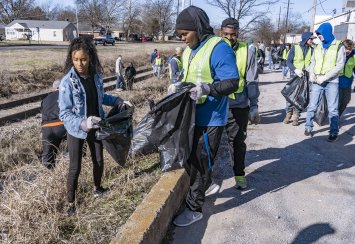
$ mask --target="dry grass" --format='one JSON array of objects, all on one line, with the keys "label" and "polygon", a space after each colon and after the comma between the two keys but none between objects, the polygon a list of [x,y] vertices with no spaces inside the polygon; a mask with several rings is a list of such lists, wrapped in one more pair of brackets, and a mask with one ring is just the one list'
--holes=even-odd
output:
[{"label": "dry grass", "polygon": [[[144,157],[129,159],[125,167],[121,169],[105,152],[105,170],[103,180],[103,185],[111,189],[110,193],[103,198],[94,199],[92,195],[93,186],[91,161],[89,153],[83,160],[82,170],[79,179],[79,186],[77,196],[78,213],[76,217],[68,218],[64,215],[66,208],[66,177],[69,158],[63,154],[59,155],[57,168],[51,171],[44,168],[41,164],[39,158],[41,148],[40,135],[40,122],[38,118],[33,118],[24,122],[28,126],[23,126],[19,124],[1,127],[0,131],[0,243],[107,243],[116,235],[119,228],[127,219],[158,179],[160,175],[158,154],[154,154]],[[119,94],[125,99],[131,100],[136,105],[135,121],[139,120],[147,111],[147,98],[160,99],[166,90],[167,81],[159,81],[154,78],[147,81],[135,84],[133,92],[124,92]]]},{"label": "dry grass", "polygon": [[[0,58],[2,61],[0,68],[0,80],[2,80],[2,84],[0,87],[0,98],[8,98],[13,95],[20,94],[26,94],[50,88],[53,81],[63,76],[63,67],[67,52],[67,48],[59,49],[45,49],[5,50],[0,51]],[[115,62],[119,54],[123,56],[124,63],[132,62],[137,67],[145,66],[149,64],[149,55],[155,47],[166,57],[174,52],[174,47],[183,45],[179,43],[130,43],[128,44],[118,44],[114,46],[97,46],[99,58],[104,68],[104,75],[107,76],[113,75],[115,70]]]}]

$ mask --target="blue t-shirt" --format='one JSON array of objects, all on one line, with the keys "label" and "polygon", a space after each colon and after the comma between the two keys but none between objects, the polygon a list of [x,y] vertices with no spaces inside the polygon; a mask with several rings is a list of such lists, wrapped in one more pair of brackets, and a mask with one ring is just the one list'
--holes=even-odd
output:
[{"label": "blue t-shirt", "polygon": [[[222,41],[217,44],[212,52],[210,60],[211,70],[211,75],[214,81],[213,83],[222,81],[228,79],[234,79],[239,78],[238,71],[236,63],[236,57],[234,51],[226,42]],[[196,105],[196,115],[195,124],[198,126],[225,126],[227,122],[228,114],[228,97],[226,96],[212,97],[214,96],[208,96],[205,103]],[[199,49],[206,43],[208,39],[207,39],[200,43],[200,45],[196,49],[192,50],[192,54],[196,54]]]},{"label": "blue t-shirt", "polygon": [[[340,76],[339,77],[339,88],[343,89],[347,89],[351,88],[351,87],[353,80],[353,76],[352,76],[349,78],[344,75]],[[355,55],[355,51],[353,50],[351,54],[347,56],[346,57],[346,63],[349,59],[349,58]],[[355,71],[355,70],[353,70],[353,74]]]}]

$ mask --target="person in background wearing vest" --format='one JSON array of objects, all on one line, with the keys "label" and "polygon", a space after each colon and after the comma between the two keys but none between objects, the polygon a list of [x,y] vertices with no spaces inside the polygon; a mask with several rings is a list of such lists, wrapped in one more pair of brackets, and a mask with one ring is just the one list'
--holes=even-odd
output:
[{"label": "person in background wearing vest", "polygon": [[322,23],[316,31],[316,33],[321,42],[316,47],[312,56],[309,71],[310,76],[309,80],[313,82],[310,95],[310,101],[307,110],[307,114],[304,134],[307,136],[313,136],[313,121],[314,115],[319,103],[321,97],[325,92],[329,114],[329,120],[330,128],[328,140],[330,142],[336,141],[338,137],[339,127],[339,115],[338,111],[339,95],[339,89],[338,80],[339,74],[344,67],[346,58],[345,49],[340,40],[336,40],[332,32],[332,27],[330,23]]},{"label": "person in background wearing vest", "polygon": [[355,58],[354,54],[355,54],[353,41],[347,39],[343,41],[343,46],[344,44],[346,55],[346,62],[344,68],[341,70],[339,78],[339,117],[340,117],[346,108],[351,99],[351,87],[353,80],[353,75],[355,71]]},{"label": "person in background wearing vest", "polygon": [[171,59],[169,63],[169,70],[170,80],[172,84],[176,83],[177,82],[179,77],[182,70],[182,65],[181,56],[183,52],[183,48],[181,47],[177,47],[175,50],[175,54]]},{"label": "person in background wearing vest", "polygon": [[291,48],[291,44],[286,44],[285,48],[282,53],[282,59],[280,65],[281,63],[282,69],[282,78],[283,80],[287,78],[288,68],[286,64],[287,58],[289,54],[289,52]]},{"label": "person in background wearing vest", "polygon": [[116,82],[116,90],[118,91],[122,91],[124,89],[124,85],[123,72],[124,67],[121,54],[119,55],[116,61],[115,70],[117,79]]},{"label": "person in background wearing vest", "polygon": [[[235,54],[230,46],[221,38],[214,35],[213,29],[210,25],[208,15],[201,9],[194,6],[190,6],[182,11],[178,16],[176,22],[176,31],[187,45],[184,51],[182,60],[183,62],[184,76],[181,82],[190,82],[197,85],[190,90],[190,97],[196,101],[195,127],[192,151],[186,163],[186,170],[190,177],[190,187],[186,199],[186,209],[176,217],[173,222],[177,226],[187,226],[203,218],[202,209],[205,199],[205,192],[216,190],[214,189],[209,189],[212,184],[211,174],[214,161],[220,142],[223,130],[228,118],[228,98],[227,96],[238,89],[238,70],[236,64]],[[172,91],[176,84],[171,84],[168,90]]]},{"label": "person in background wearing vest", "polygon": [[41,103],[42,125],[42,142],[43,148],[42,159],[42,163],[49,169],[55,168],[55,159],[61,142],[65,139],[66,135],[66,131],[63,122],[59,118],[59,108],[58,104],[59,92],[58,87],[59,89],[60,80],[53,81],[53,89],[54,91],[44,98]]},{"label": "person in background wearing vest", "polygon": [[[314,37],[312,32],[304,32],[302,35],[300,44],[296,44],[291,48],[287,58],[286,64],[290,70],[290,77],[293,78],[295,73],[298,77],[302,77],[305,75],[304,71],[308,70],[311,60],[313,50],[312,45]],[[282,123],[288,124],[290,122],[292,115],[294,115],[292,125],[297,127],[299,124],[299,118],[302,110],[296,108],[286,101],[286,115]]]},{"label": "person in background wearing vest", "polygon": [[158,53],[157,49],[153,49],[155,50],[151,53],[150,58],[150,62],[152,66],[153,71],[153,75],[156,75],[155,62],[155,58],[157,57],[157,53]]},{"label": "person in background wearing vest", "polygon": [[158,52],[154,62],[156,73],[156,74],[159,80],[161,78],[161,74],[163,65],[162,59],[160,53]]},{"label": "person in background wearing vest", "polygon": [[236,61],[239,73],[239,84],[238,89],[233,92],[229,97],[229,106],[228,121],[226,127],[226,131],[228,136],[229,148],[233,163],[233,168],[236,184],[236,188],[242,190],[247,188],[247,183],[245,175],[245,158],[247,146],[246,145],[245,140],[247,136],[247,131],[248,119],[251,123],[258,124],[260,121],[258,110],[258,98],[260,94],[258,83],[258,73],[257,66],[256,47],[252,44],[252,40],[248,39],[246,43],[237,40],[238,36],[239,22],[233,18],[227,18],[222,22],[221,29],[221,36],[229,41],[236,55]]}]

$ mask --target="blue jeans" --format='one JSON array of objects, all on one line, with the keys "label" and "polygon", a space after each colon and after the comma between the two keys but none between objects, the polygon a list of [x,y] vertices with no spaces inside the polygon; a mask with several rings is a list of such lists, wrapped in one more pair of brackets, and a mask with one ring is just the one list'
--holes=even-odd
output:
[{"label": "blue jeans", "polygon": [[272,56],[270,54],[268,57],[268,64],[269,70],[274,69],[275,68],[272,60]]},{"label": "blue jeans", "polygon": [[326,82],[321,85],[314,83],[312,85],[312,91],[310,94],[310,102],[307,109],[307,115],[306,120],[305,129],[311,131],[313,130],[313,119],[317,108],[319,104],[320,99],[324,92],[327,100],[327,104],[329,112],[328,118],[329,118],[330,129],[329,134],[332,135],[338,135],[339,131],[339,117],[338,113],[339,93],[339,89],[337,83]]},{"label": "blue jeans", "polygon": [[119,88],[123,89],[124,87],[123,83],[123,79],[122,75],[117,75],[116,84],[116,89],[120,89]]},{"label": "blue jeans", "polygon": [[282,66],[282,73],[283,77],[286,77],[289,69],[287,66]]}]

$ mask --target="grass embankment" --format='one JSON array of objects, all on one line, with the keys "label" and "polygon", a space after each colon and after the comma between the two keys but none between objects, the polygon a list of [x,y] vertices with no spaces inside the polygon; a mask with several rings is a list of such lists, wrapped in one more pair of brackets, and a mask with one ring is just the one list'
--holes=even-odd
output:
[{"label": "grass embankment", "polygon": [[[8,98],[13,95],[22,94],[26,94],[39,91],[45,89],[51,88],[52,82],[56,79],[60,79],[63,75],[63,68],[67,53],[67,48],[62,48],[56,49],[48,47],[48,49],[31,49],[9,50],[1,50],[0,55],[0,59],[2,63],[0,67],[0,79],[2,82],[0,88],[0,98]],[[119,54],[122,55],[124,64],[131,62],[137,67],[145,66],[149,64],[149,56],[155,47],[166,57],[174,52],[174,47],[182,45],[174,43],[135,43],[133,44],[118,44],[115,46],[97,46],[98,54],[101,62],[104,68],[104,72],[105,76],[113,75],[115,71],[115,62]]]},{"label": "grass embankment", "polygon": [[[24,122],[25,126],[11,125],[0,128],[1,137],[0,144],[0,242],[10,243],[108,243],[115,235],[120,226],[124,224],[126,220],[160,177],[159,160],[158,155],[154,154],[144,157],[129,159],[125,167],[119,167],[105,151],[105,168],[103,180],[103,185],[111,189],[110,193],[103,198],[95,199],[93,193],[92,165],[89,151],[83,160],[77,196],[77,205],[78,213],[76,217],[69,218],[65,216],[66,207],[66,181],[69,158],[63,154],[59,155],[58,166],[53,170],[46,170],[39,160],[41,147],[40,119],[33,118]],[[118,94],[135,105],[135,112],[134,121],[137,122],[148,110],[147,98],[151,98],[156,101],[164,95],[167,85],[167,81],[159,81],[154,78],[135,84],[133,92],[122,92]]]}]

